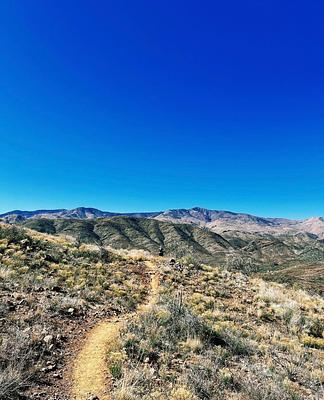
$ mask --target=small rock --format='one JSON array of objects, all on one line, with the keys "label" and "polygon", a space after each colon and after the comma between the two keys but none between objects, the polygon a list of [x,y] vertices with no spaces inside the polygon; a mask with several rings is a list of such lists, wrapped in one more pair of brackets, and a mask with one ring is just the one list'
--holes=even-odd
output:
[{"label": "small rock", "polygon": [[54,338],[53,335],[46,335],[43,340],[47,345],[53,344],[52,343]]},{"label": "small rock", "polygon": [[33,399],[37,399],[44,398],[46,396],[46,392],[45,391],[42,391],[35,393],[31,395],[32,400]]},{"label": "small rock", "polygon": [[26,299],[21,299],[18,303],[19,306],[24,306],[28,305],[28,303]]},{"label": "small rock", "polygon": [[43,367],[41,370],[41,372],[47,372],[45,373],[53,371],[57,369],[57,365],[49,361],[46,363],[46,367]]}]

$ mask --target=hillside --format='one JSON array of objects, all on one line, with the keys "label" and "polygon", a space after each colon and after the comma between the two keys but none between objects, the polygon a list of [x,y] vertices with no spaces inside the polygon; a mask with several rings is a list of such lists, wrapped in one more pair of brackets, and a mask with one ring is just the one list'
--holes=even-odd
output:
[{"label": "hillside", "polygon": [[292,263],[317,262],[324,260],[324,244],[323,240],[319,240],[316,235],[305,233],[289,233],[277,235],[260,233],[253,233],[237,231],[226,231],[221,234],[241,254],[250,255],[255,260],[265,266],[288,265]]},{"label": "hillside", "polygon": [[[237,231],[226,231],[219,235],[205,228],[200,228],[194,225],[168,222],[151,219],[127,217],[115,217],[107,219],[84,220],[42,219],[31,219],[24,222],[24,226],[46,233],[72,236],[81,242],[99,244],[117,249],[135,249],[144,250],[154,255],[158,254],[159,248],[163,246],[166,256],[191,259],[193,263],[206,263],[225,267],[234,270],[240,270],[249,273],[264,273],[294,266],[305,268],[309,265],[324,265],[324,241],[318,239],[316,235],[303,233],[274,235],[267,233],[253,233]],[[316,275],[308,274],[308,288],[323,293],[324,289],[323,284],[317,280]],[[274,274],[273,279],[281,280],[280,274]],[[298,268],[292,270],[298,272]],[[293,283],[292,279],[287,281]]]},{"label": "hillside", "polygon": [[[163,257],[155,258],[140,252],[131,254],[109,251],[100,245],[86,245],[63,236],[55,236],[16,226],[0,224],[0,295],[1,299],[0,400],[82,400],[86,399],[147,400],[320,400],[323,395],[323,300],[319,297],[275,283],[268,282],[245,275],[240,272],[193,262],[190,258],[171,262]],[[146,232],[159,229],[166,237],[168,228],[198,237],[197,228],[150,221],[117,217],[112,222],[129,237],[131,229],[144,230],[146,239]],[[89,228],[88,221],[39,220],[44,229],[59,225],[62,232],[70,234],[75,223],[84,235]],[[106,231],[106,220],[96,220],[93,235]],[[218,246],[230,249],[227,241],[220,238]]]},{"label": "hillside", "polygon": [[91,248],[84,245],[76,246],[73,241],[11,226],[0,224],[0,327],[1,331],[0,350],[0,400],[43,399],[57,399],[55,392],[60,393],[62,389],[58,389],[73,342],[88,327],[92,325],[98,320],[134,310],[137,304],[143,302],[148,294],[150,278],[144,262],[119,256],[101,248]]},{"label": "hillside", "polygon": [[285,267],[277,269],[277,270],[265,273],[262,275],[263,279],[285,283],[291,285],[292,287],[310,291],[318,293],[324,297],[324,263],[317,263],[315,264],[309,263],[306,264],[296,265],[289,267]]},{"label": "hillside", "polygon": [[98,243],[118,249],[138,249],[145,250],[154,254],[158,254],[159,248],[162,246],[167,254],[179,257],[192,255],[198,260],[206,262],[220,262],[225,259],[226,251],[232,247],[230,243],[218,234],[207,230],[200,229],[194,226],[185,224],[174,224],[151,219],[128,217],[114,217],[109,219],[98,219],[89,221],[77,220],[63,220],[33,219],[25,221],[24,226],[43,232],[53,234],[63,234],[72,236],[85,243]]},{"label": "hillside", "polygon": [[160,267],[160,296],[156,303],[127,322],[121,331],[119,339],[108,357],[108,365],[111,378],[112,397],[117,399],[200,400],[296,400],[309,399],[318,400],[323,398],[323,366],[322,362],[324,341],[322,337],[323,319],[323,302],[320,298],[312,297],[301,291],[290,290],[279,284],[266,283],[258,279],[249,279],[244,275],[205,266],[182,265],[177,269],[163,263]]}]

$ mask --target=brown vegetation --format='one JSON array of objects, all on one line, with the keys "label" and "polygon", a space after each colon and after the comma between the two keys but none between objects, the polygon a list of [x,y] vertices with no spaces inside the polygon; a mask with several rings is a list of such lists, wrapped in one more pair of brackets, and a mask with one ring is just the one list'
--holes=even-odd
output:
[{"label": "brown vegetation", "polygon": [[[131,316],[121,326],[120,334],[107,356],[107,368],[110,374],[112,398],[119,400],[153,399],[190,400],[206,399],[276,400],[321,399],[323,395],[323,345],[323,299],[299,289],[250,277],[238,270],[236,259],[228,261],[230,270],[205,265],[192,253],[183,255],[179,262],[161,260],[158,266],[159,284],[153,279],[154,301],[145,307],[136,308],[149,296],[150,286],[151,263],[145,260],[152,258],[147,253],[121,250],[117,252],[95,245],[85,245],[69,239],[42,234],[2,224],[0,228],[0,322],[1,326],[0,357],[0,400],[21,398],[62,400],[69,398],[67,394],[54,395],[59,391],[63,393],[67,353],[72,350],[70,358],[75,356],[71,343],[79,344],[87,326],[119,314],[121,322],[125,313]],[[248,274],[253,264],[248,264]]]},{"label": "brown vegetation", "polygon": [[202,265],[166,265],[161,265],[161,279],[160,298],[157,304],[127,324],[122,332],[120,348],[109,361],[115,385],[114,398],[126,400],[147,399],[252,399],[273,400],[320,399],[323,395],[323,300],[307,293],[286,288],[282,285],[267,283],[258,279],[250,279],[241,274]]},{"label": "brown vegetation", "polygon": [[0,326],[1,330],[0,351],[0,400],[17,399],[30,388],[33,393],[41,392],[52,381],[59,381],[62,376],[62,368],[64,364],[67,346],[76,329],[89,321],[132,310],[147,296],[147,283],[149,279],[144,263],[116,255],[102,249],[76,245],[70,241],[20,229],[2,224],[0,228]]}]

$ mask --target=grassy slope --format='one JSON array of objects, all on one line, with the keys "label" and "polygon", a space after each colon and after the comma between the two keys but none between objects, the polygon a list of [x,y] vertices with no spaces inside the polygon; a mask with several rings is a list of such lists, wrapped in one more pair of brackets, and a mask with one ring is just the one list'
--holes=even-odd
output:
[{"label": "grassy slope", "polygon": [[120,257],[103,250],[91,249],[84,245],[77,247],[70,241],[59,237],[55,237],[0,224],[0,327],[1,331],[0,350],[0,400],[15,399],[30,386],[36,391],[39,382],[48,383],[60,377],[68,342],[72,338],[74,329],[81,326],[94,319],[117,313],[124,313],[134,309],[136,305],[146,298],[150,279],[143,262]]},{"label": "grassy slope", "polygon": [[298,265],[280,269],[276,271],[264,274],[263,277],[268,280],[274,280],[280,282],[291,284],[294,288],[298,288],[311,291],[318,293],[323,296],[324,294],[324,264],[309,264],[304,265]]},{"label": "grassy slope", "polygon": [[182,265],[182,270],[164,264],[160,266],[161,296],[157,304],[126,325],[121,335],[119,348],[107,360],[114,382],[113,398],[119,399],[170,400],[281,400],[322,399],[324,341],[322,336],[323,324],[323,300],[300,291],[290,290],[279,284],[272,284],[256,279],[249,279],[243,275],[205,266]]},{"label": "grassy slope", "polygon": [[[305,283],[305,288],[322,294],[324,290],[323,281],[318,279],[318,274],[304,273],[308,266],[316,265],[320,270],[324,262],[324,242],[317,240],[314,235],[306,234],[299,234],[295,235],[285,234],[275,236],[268,234],[251,233],[236,231],[227,231],[220,236],[208,230],[185,224],[176,224],[149,219],[122,217],[116,217],[109,219],[100,219],[87,221],[81,220],[59,220],[37,219],[28,220],[24,225],[42,232],[70,235],[85,243],[101,243],[115,248],[134,249],[144,249],[156,255],[160,246],[164,247],[167,255],[179,258],[181,257],[192,258],[196,262],[203,262],[215,265],[224,265],[228,268],[247,271],[264,273],[267,278],[280,281]],[[286,275],[279,271],[289,267],[293,267]],[[301,272],[305,277],[300,279]],[[275,271],[269,275],[268,271]]]},{"label": "grassy slope", "polygon": [[[165,400],[232,399],[249,400],[277,400],[320,399],[322,395],[323,373],[320,366],[323,359],[323,300],[300,291],[288,289],[281,285],[248,278],[239,272],[232,272],[195,263],[172,266],[162,261],[159,267],[161,297],[155,305],[145,310],[126,325],[120,339],[119,349],[110,356],[108,363],[114,382],[114,397],[119,400]],[[102,249],[84,245],[78,246],[63,237],[55,237],[0,224],[0,263],[1,327],[2,335],[0,345],[0,400],[18,399],[20,393],[41,390],[49,399],[65,360],[65,353],[75,332],[81,336],[80,328],[90,321],[118,313],[127,313],[148,295],[149,273],[144,262],[115,255]],[[161,230],[159,224],[138,225],[132,226],[127,222],[121,230],[129,237],[128,230],[142,229],[151,237],[165,237],[169,234],[165,229],[175,229],[167,223]],[[188,229],[177,231],[177,235],[199,234]],[[72,227],[61,220],[65,233]]]},{"label": "grassy slope", "polygon": [[174,254],[178,256],[186,255],[194,253],[197,258],[207,262],[217,262],[224,258],[226,250],[232,246],[221,236],[207,230],[200,229],[191,225],[181,224],[175,224],[149,219],[122,217],[115,217],[110,219],[101,219],[89,221],[69,220],[30,220],[25,223],[25,226],[42,232],[62,234],[70,235],[78,238],[82,241],[90,243],[94,243],[100,241],[105,245],[109,245],[115,248],[131,249],[136,248],[142,249],[157,254],[160,247],[163,246],[167,254]]}]

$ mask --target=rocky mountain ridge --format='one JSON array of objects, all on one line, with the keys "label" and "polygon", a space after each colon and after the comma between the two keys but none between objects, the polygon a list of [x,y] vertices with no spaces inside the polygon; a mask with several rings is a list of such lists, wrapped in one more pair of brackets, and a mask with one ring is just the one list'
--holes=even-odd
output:
[{"label": "rocky mountain ridge", "polygon": [[309,233],[317,235],[320,239],[324,238],[324,217],[314,217],[302,220],[297,220],[282,218],[276,218],[260,217],[244,213],[237,213],[229,211],[213,210],[197,207],[189,209],[173,209],[160,212],[117,213],[104,211],[94,208],[79,207],[71,210],[64,209],[25,211],[15,210],[0,215],[0,218],[7,222],[11,223],[22,222],[29,219],[39,218],[54,219],[73,219],[88,220],[100,218],[111,218],[117,216],[125,216],[154,219],[176,223],[187,223],[207,228],[214,232],[221,234],[225,231],[236,231],[266,233],[276,234],[289,233]]},{"label": "rocky mountain ridge", "polygon": [[58,209],[48,210],[44,209],[32,211],[27,211],[15,210],[0,214],[0,218],[9,223],[14,222],[21,222],[30,219],[38,218],[55,219],[78,219],[83,220],[101,218],[108,218],[116,216],[125,216],[138,217],[149,218],[154,217],[161,213],[157,212],[151,212],[129,213],[119,213],[104,211],[95,208],[87,207],[80,207],[73,209]]},{"label": "rocky mountain ridge", "polygon": [[320,217],[314,217],[302,220],[295,220],[283,218],[276,218],[260,217],[248,214],[225,211],[212,210],[196,207],[191,209],[168,210],[155,217],[156,219],[173,222],[191,223],[202,227],[206,227],[211,230],[217,233],[222,233],[227,230],[234,231],[252,232],[277,234],[286,233],[311,233],[316,235],[320,238],[324,238],[324,218]]}]

